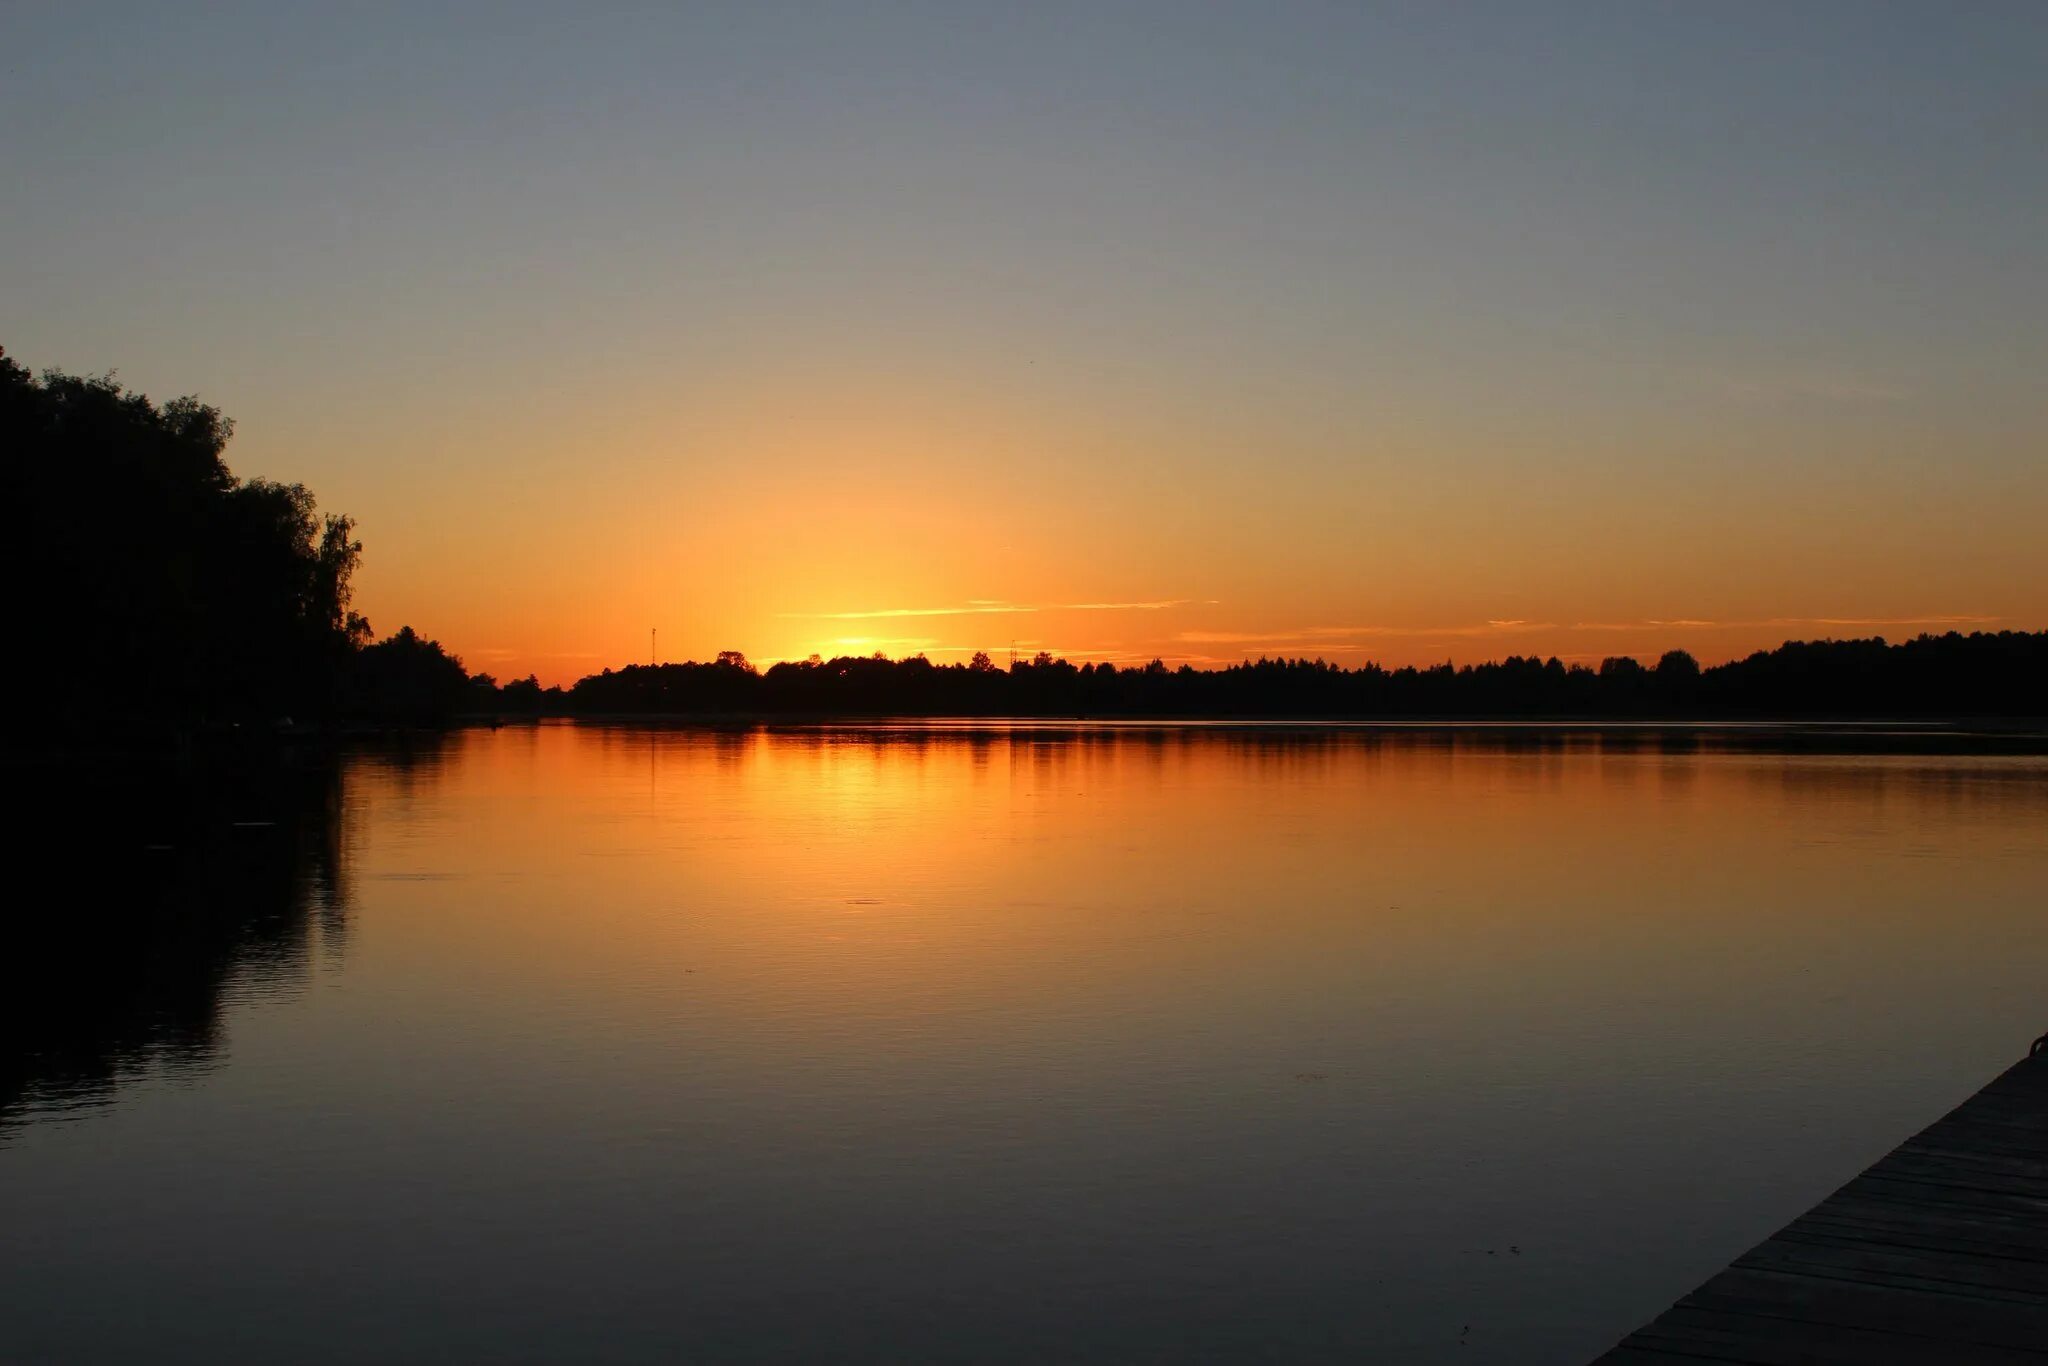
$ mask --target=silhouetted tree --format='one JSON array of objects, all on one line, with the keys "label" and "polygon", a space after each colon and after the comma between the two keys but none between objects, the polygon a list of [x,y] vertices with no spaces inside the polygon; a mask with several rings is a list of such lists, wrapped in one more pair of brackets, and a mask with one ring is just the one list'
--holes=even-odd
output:
[{"label": "silhouetted tree", "polygon": [[1662,655],[1654,671],[1660,680],[1675,682],[1696,679],[1700,673],[1700,668],[1694,657],[1684,650],[1670,650]]},{"label": "silhouetted tree", "polygon": [[17,698],[66,728],[147,733],[202,724],[331,714],[342,669],[368,628],[350,609],[350,583],[361,549],[347,517],[318,515],[312,494],[302,486],[236,478],[221,459],[234,425],[216,409],[187,396],[158,405],[122,387],[113,376],[74,376],[51,370],[38,377],[0,354],[0,486],[11,514],[7,535],[0,538],[0,566],[13,587],[14,633],[66,681],[55,690],[19,673],[8,681]]},{"label": "silhouetted tree", "polygon": [[[527,678],[505,684],[499,691],[498,700],[500,707],[506,710],[526,714],[539,714],[547,704],[547,696],[535,676],[530,674]],[[559,697],[559,688],[555,692]]]},{"label": "silhouetted tree", "polygon": [[438,641],[419,636],[410,626],[403,626],[395,635],[361,649],[353,660],[348,710],[357,717],[426,725],[445,720],[477,704],[478,699],[459,658],[447,653]]}]

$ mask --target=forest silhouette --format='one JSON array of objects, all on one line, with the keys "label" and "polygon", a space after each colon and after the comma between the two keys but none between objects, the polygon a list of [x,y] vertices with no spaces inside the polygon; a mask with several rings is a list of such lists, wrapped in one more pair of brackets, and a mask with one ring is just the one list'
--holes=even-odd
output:
[{"label": "forest silhouette", "polygon": [[157,405],[113,378],[47,371],[38,377],[0,353],[0,474],[11,519],[0,557],[12,593],[16,640],[38,667],[8,671],[7,685],[17,711],[48,718],[45,741],[84,731],[99,739],[143,738],[258,722],[427,721],[451,716],[468,702],[474,689],[459,661],[408,628],[373,644],[370,623],[351,609],[351,578],[363,551],[350,517],[318,513],[314,495],[302,485],[236,478],[222,458],[234,425],[217,409],[185,396]]},{"label": "forest silhouette", "polygon": [[1650,667],[1628,656],[1609,657],[1597,667],[1524,656],[1467,666],[1345,668],[1319,659],[1261,658],[1218,669],[1070,662],[1044,653],[1002,669],[980,654],[967,664],[940,665],[923,658],[852,657],[779,663],[759,672],[732,651],[713,662],[630,666],[581,679],[569,689],[500,694],[509,707],[576,713],[983,716],[1614,719],[2027,717],[2039,714],[2048,674],[2048,631],[1927,635],[1895,645],[1879,639],[1795,643],[1704,670],[1684,651],[1669,651]]},{"label": "forest silhouette", "polygon": [[1671,650],[1650,666],[1623,655],[1593,665],[1532,656],[1459,666],[1345,668],[1317,658],[1260,658],[1217,669],[1066,661],[1043,653],[1001,668],[982,653],[959,665],[869,655],[779,663],[760,671],[734,650],[707,662],[633,665],[546,689],[533,677],[500,685],[408,625],[380,641],[352,606],[351,579],[364,549],[348,516],[321,512],[306,487],[235,477],[222,458],[234,426],[219,410],[186,396],[157,405],[107,376],[39,375],[0,353],[0,446],[13,525],[0,554],[15,592],[16,634],[40,665],[7,674],[17,711],[44,717],[43,743],[182,737],[218,732],[441,724],[464,716],[622,714],[713,717],[978,716],[1667,719],[2037,717],[2048,682],[2048,632],[1994,632],[1793,643],[1703,670],[1689,653]]}]

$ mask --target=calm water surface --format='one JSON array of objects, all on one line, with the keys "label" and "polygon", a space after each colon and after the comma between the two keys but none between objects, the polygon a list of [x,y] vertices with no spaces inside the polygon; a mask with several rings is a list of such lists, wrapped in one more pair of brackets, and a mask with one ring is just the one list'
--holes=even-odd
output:
[{"label": "calm water surface", "polygon": [[[0,1067],[0,1362],[1295,1361],[1576,1363],[1594,1353],[1992,1076],[2047,1024],[2048,766],[2042,759],[1751,753],[1718,740],[1361,731],[843,729],[724,733],[559,725],[469,733],[210,798],[67,863],[13,912],[84,927],[9,976],[17,997]],[[15,861],[23,888],[47,874],[32,850]]]}]

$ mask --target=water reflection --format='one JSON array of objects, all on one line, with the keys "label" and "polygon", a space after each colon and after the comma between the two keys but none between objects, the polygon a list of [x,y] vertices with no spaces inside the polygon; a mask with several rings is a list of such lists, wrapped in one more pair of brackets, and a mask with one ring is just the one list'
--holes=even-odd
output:
[{"label": "water reflection", "polygon": [[39,845],[31,861],[66,877],[38,951],[7,958],[17,1012],[1,1172],[0,1357],[71,1362],[1328,1359],[1482,1363],[1582,1361],[1977,1085],[2036,1034],[2048,856],[2048,768],[2040,758],[1843,752],[1717,732],[958,725],[706,730],[560,725],[481,731],[206,790],[51,793],[52,812],[143,812]]},{"label": "water reflection", "polygon": [[221,1052],[224,1013],[231,999],[296,994],[323,968],[338,964],[346,944],[350,898],[342,769],[331,758],[266,759],[216,767],[112,767],[17,775],[17,790],[34,793],[34,805],[12,827],[10,870],[18,887],[37,889],[14,907],[0,976],[0,1143],[12,1127],[104,1105],[127,1083],[149,1076],[190,1076],[215,1066]]}]

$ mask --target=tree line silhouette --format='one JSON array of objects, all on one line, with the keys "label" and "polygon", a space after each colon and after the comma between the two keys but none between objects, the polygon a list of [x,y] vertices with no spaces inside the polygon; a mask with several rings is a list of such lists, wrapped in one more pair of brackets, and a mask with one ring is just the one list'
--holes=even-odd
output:
[{"label": "tree line silhouette", "polygon": [[474,690],[459,661],[408,628],[381,642],[351,606],[351,579],[363,552],[350,517],[320,513],[305,486],[236,477],[221,458],[234,426],[219,410],[186,396],[157,405],[108,376],[31,373],[0,353],[0,486],[10,517],[0,544],[0,569],[11,588],[16,648],[36,666],[5,671],[9,701],[46,721],[38,739],[60,742],[81,732],[100,738],[145,738],[253,723],[430,720],[450,715],[470,703]]},{"label": "tree line silhouette", "polygon": [[221,458],[234,425],[216,409],[187,396],[158,405],[106,377],[30,372],[0,353],[0,482],[14,515],[0,557],[15,592],[16,638],[39,666],[5,673],[16,707],[48,720],[40,735],[159,736],[217,729],[432,725],[465,715],[879,716],[1438,717],[1818,717],[2040,716],[2048,689],[2048,632],[1950,633],[1891,644],[1882,639],[1794,642],[1705,670],[1685,651],[1670,651],[1649,667],[1626,655],[1587,665],[1526,656],[1467,666],[1344,668],[1317,658],[1261,658],[1218,669],[1072,662],[1043,653],[1003,669],[981,653],[962,665],[872,656],[782,662],[760,671],[734,650],[709,661],[608,668],[565,689],[468,673],[459,658],[408,626],[379,641],[352,605],[351,579],[363,553],[350,517],[320,511],[304,486],[236,477]]},{"label": "tree line silhouette", "polygon": [[1313,717],[1635,718],[2039,716],[2048,692],[2048,633],[2008,632],[1926,635],[1898,644],[1873,639],[1796,642],[1703,670],[1686,651],[1669,651],[1650,667],[1629,656],[1608,657],[1597,667],[1529,656],[1461,666],[1345,668],[1320,659],[1263,658],[1216,669],[1072,662],[1042,653],[1004,670],[979,653],[968,664],[935,664],[925,658],[848,657],[779,663],[758,671],[735,651],[710,662],[631,666],[585,677],[566,690],[529,689],[520,706],[565,714]]}]

